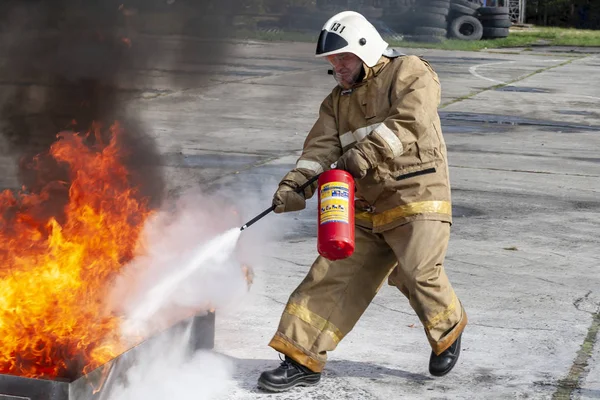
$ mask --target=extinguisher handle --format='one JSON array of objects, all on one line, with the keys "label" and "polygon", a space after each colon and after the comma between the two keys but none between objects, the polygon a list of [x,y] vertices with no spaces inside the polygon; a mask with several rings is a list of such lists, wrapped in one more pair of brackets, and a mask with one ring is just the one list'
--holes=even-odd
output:
[{"label": "extinguisher handle", "polygon": [[[276,205],[272,205],[272,206],[265,210],[249,221],[240,228],[240,232],[244,230],[256,222],[272,212],[276,207]],[[298,194],[302,192],[309,186],[319,179],[318,178],[322,174],[317,174],[309,179],[309,180],[295,190]]]}]

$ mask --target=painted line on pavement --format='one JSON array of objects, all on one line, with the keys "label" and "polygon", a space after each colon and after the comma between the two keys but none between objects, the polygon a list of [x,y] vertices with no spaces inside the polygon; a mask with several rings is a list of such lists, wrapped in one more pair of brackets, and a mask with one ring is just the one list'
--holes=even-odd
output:
[{"label": "painted line on pavement", "polygon": [[600,309],[596,313],[592,314],[592,321],[585,338],[578,352],[566,377],[558,382],[557,388],[552,397],[553,400],[571,399],[575,391],[581,389],[581,385],[589,373],[588,365],[593,353],[594,347],[596,345],[600,328]]},{"label": "painted line on pavement", "polygon": [[490,63],[476,65],[469,68],[469,72],[474,76],[480,79],[485,80],[492,82],[496,84],[506,84],[506,82],[486,77],[478,73],[477,70],[482,67],[493,66],[504,64],[514,63],[517,61],[504,61],[500,62]]}]

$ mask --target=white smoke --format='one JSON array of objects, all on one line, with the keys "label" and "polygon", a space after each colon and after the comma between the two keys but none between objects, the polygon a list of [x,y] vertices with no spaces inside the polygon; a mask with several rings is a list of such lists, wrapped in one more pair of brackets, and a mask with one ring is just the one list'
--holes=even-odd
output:
[{"label": "white smoke", "polygon": [[153,400],[193,398],[198,399],[222,399],[230,392],[234,383],[231,378],[233,367],[231,361],[220,355],[205,351],[199,351],[190,356],[187,351],[189,336],[188,331],[169,334],[152,341],[150,345],[144,345],[143,350],[136,353],[135,359],[130,367],[126,369],[126,374],[112,381],[106,389],[108,396],[103,397],[109,400]]},{"label": "white smoke", "polygon": [[[135,349],[134,361],[111,382],[107,382],[108,400],[156,400],[168,398],[188,398],[215,399],[232,385],[230,378],[233,366],[223,357],[210,352],[199,351],[189,355],[189,334],[168,331],[157,338],[156,334],[194,314],[200,314],[214,308],[218,316],[221,309],[230,309],[241,302],[250,287],[246,270],[261,258],[256,241],[265,239],[266,233],[253,227],[252,235],[241,236],[239,229],[247,215],[241,216],[224,199],[204,196],[197,193],[188,193],[166,208],[153,216],[146,224],[136,257],[126,266],[116,282],[110,300],[110,310],[124,316],[122,335],[125,341],[136,335],[154,338]],[[264,206],[264,199],[258,203]],[[247,200],[244,205],[250,208]]]},{"label": "white smoke", "polygon": [[239,219],[234,209],[224,206],[214,199],[189,194],[179,199],[170,209],[160,211],[149,219],[144,229],[138,253],[132,262],[127,265],[116,283],[111,298],[111,308],[124,315],[123,336],[141,335],[145,336],[161,330],[190,315],[206,312],[211,309],[227,307],[240,301],[248,289],[245,272],[245,259],[236,247],[239,235]]}]

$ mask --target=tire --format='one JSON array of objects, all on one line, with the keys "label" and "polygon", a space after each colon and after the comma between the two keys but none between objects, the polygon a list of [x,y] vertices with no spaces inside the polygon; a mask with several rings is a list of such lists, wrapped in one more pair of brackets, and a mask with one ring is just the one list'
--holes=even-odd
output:
[{"label": "tire", "polygon": [[508,15],[510,10],[506,7],[480,7],[480,8],[476,10],[482,15]]},{"label": "tire", "polygon": [[468,16],[464,15],[457,18],[451,21],[448,28],[448,33],[450,37],[462,40],[468,40],[472,41],[481,39],[483,35],[483,27],[480,21],[476,18],[472,16]]},{"label": "tire", "polygon": [[449,8],[450,4],[450,0],[433,0],[429,1],[425,0],[426,1],[420,0],[422,1],[418,4],[424,7],[448,8]]},{"label": "tire", "polygon": [[480,15],[479,18],[482,21],[501,20],[505,20],[510,19],[510,16],[507,14],[498,14],[496,15]]},{"label": "tire", "polygon": [[434,27],[417,27],[414,31],[415,35],[422,36],[430,36],[445,37],[447,34],[447,30],[445,29]]},{"label": "tire", "polygon": [[411,11],[411,7],[398,6],[394,6],[392,7],[388,7],[383,9],[383,11],[384,15],[389,14],[394,14],[399,15],[407,13]]},{"label": "tire", "polygon": [[455,15],[459,16],[463,15],[472,16],[476,15],[477,11],[475,9],[457,4],[451,4],[450,7],[451,12]]},{"label": "tire", "polygon": [[508,19],[498,20],[480,20],[484,28],[508,28],[512,26],[512,22]]},{"label": "tire", "polygon": [[447,19],[445,16],[434,14],[416,14],[413,21],[416,25],[425,26],[440,28],[446,28],[448,23],[447,24]]},{"label": "tire", "polygon": [[504,38],[509,36],[509,29],[507,28],[483,28],[483,38]]},{"label": "tire", "polygon": [[480,8],[481,6],[477,3],[472,2],[467,0],[452,0],[452,3],[455,4],[470,8],[476,10]]},{"label": "tire", "polygon": [[449,7],[445,8],[433,7],[424,7],[420,8],[416,8],[416,12],[420,14],[426,14],[439,15],[446,16],[450,13],[450,9]]},{"label": "tire", "polygon": [[405,7],[401,6],[403,7],[397,7],[393,9],[393,11],[394,13],[404,15],[410,12],[411,12],[412,8],[410,7]]}]

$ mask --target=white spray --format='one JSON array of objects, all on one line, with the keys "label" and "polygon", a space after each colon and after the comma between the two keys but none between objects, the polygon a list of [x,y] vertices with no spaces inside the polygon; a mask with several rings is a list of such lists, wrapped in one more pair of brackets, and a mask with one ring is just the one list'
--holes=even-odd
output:
[{"label": "white spray", "polygon": [[197,247],[184,257],[177,271],[151,288],[134,309],[130,312],[128,321],[124,328],[127,332],[136,331],[136,324],[145,323],[151,319],[159,310],[165,306],[169,299],[172,299],[183,283],[199,271],[203,276],[196,277],[201,279],[211,272],[211,270],[222,267],[226,261],[230,258],[234,250],[241,232],[239,228],[234,228]]},{"label": "white spray", "polygon": [[212,308],[223,308],[239,303],[248,290],[248,284],[243,266],[254,262],[247,246],[241,250],[237,245],[240,237],[239,218],[232,210],[216,200],[195,194],[191,196],[182,196],[171,210],[164,210],[153,216],[145,225],[137,255],[125,268],[116,283],[111,297],[110,309],[124,316],[121,333],[125,339],[137,336],[150,336],[193,314],[200,314]]},{"label": "white spray", "polygon": [[[276,229],[275,224],[263,224],[253,230],[253,235],[240,237],[240,218],[231,207],[227,208],[222,200],[191,193],[181,197],[169,211],[162,211],[148,221],[144,229],[138,254],[129,264],[116,282],[111,298],[110,309],[124,316],[123,333],[124,340],[136,335],[152,336],[187,317],[207,310],[209,305],[217,310],[217,315],[240,304],[248,292],[249,285],[243,265],[250,266],[261,261],[260,245],[269,234],[265,229]],[[170,397],[212,399],[219,398],[232,389],[231,371],[233,367],[231,361],[217,353],[199,351],[190,356],[188,352],[189,336],[175,333],[146,347],[135,357],[135,364],[108,385],[107,400],[157,400]],[[243,201],[244,210],[254,211],[247,196]],[[257,206],[264,203],[264,199],[258,199]]]}]

